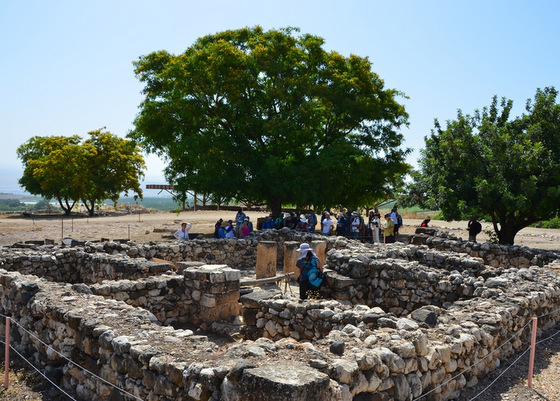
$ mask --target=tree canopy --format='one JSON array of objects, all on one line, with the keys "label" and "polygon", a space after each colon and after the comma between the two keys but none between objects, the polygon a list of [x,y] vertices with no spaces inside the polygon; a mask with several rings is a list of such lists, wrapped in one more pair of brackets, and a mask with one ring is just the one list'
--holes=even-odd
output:
[{"label": "tree canopy", "polygon": [[409,168],[403,159],[409,150],[401,149],[403,138],[398,129],[408,121],[405,109],[396,99],[404,95],[397,90],[384,88],[384,82],[372,71],[369,59],[351,55],[347,57],[323,50],[324,39],[308,34],[294,37],[295,28],[265,31],[259,26],[203,36],[179,56],[161,50],[142,57],[135,63],[135,74],[145,86],[143,102],[129,137],[139,142],[150,152],[156,153],[168,162],[165,172],[166,178],[180,191],[192,190],[224,199],[235,199],[259,203],[266,202],[274,214],[279,214],[282,204],[328,206],[339,204],[364,205],[391,194]]},{"label": "tree canopy", "polygon": [[533,100],[527,100],[526,112],[518,117],[510,118],[513,102],[504,98],[499,101],[495,96],[490,105],[472,115],[465,115],[459,110],[456,120],[448,121],[444,129],[436,119],[434,131],[425,139],[426,147],[419,162],[422,171],[415,173],[410,195],[424,206],[441,211],[446,220],[466,219],[472,216],[487,217],[491,220],[500,244],[514,244],[515,235],[523,228],[536,222],[554,217],[560,209],[560,106],[557,102],[558,91],[553,88],[537,89]]},{"label": "tree canopy", "polygon": [[120,138],[109,132],[95,131],[89,132],[90,138],[82,142],[82,138],[78,136],[67,137],[61,136],[53,136],[45,137],[35,136],[19,147],[17,153],[24,166],[24,173],[19,182],[29,193],[57,199],[64,212],[69,215],[77,200],[82,200],[90,215],[94,215],[96,203],[108,199],[116,202],[123,191],[127,196],[129,189],[142,198],[139,181],[144,175],[145,164],[139,148],[132,141]]}]

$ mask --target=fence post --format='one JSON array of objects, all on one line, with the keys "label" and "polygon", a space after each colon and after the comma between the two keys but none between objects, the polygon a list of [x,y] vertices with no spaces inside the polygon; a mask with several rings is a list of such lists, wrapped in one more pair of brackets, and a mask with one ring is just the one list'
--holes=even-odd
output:
[{"label": "fence post", "polygon": [[532,389],[532,384],[534,364],[535,352],[536,345],[537,325],[538,320],[536,316],[532,318],[532,322],[531,347],[528,377],[528,387]]},{"label": "fence post", "polygon": [[5,367],[4,384],[4,388],[7,390],[9,387],[9,360],[10,338],[10,317],[6,317],[5,330]]}]

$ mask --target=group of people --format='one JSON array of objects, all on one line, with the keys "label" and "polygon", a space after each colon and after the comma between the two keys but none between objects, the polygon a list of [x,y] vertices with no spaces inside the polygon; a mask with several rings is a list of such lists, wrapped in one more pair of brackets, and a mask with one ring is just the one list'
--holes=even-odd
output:
[{"label": "group of people", "polygon": [[398,212],[397,207],[393,207],[391,213],[386,213],[382,218],[380,212],[377,208],[369,212],[366,221],[359,211],[348,211],[344,209],[336,213],[332,216],[329,212],[324,212],[321,219],[321,232],[325,235],[329,235],[335,233],[340,236],[376,243],[394,243],[398,235],[398,231],[402,224],[402,217]]},{"label": "group of people", "polygon": [[394,242],[398,234],[398,230],[402,225],[402,218],[395,206],[391,212],[385,215],[382,220],[380,211],[376,208],[368,213],[367,222],[359,211],[349,211],[345,208],[337,212],[324,211],[319,220],[313,210],[306,213],[289,212],[282,214],[274,220],[268,215],[260,228],[265,229],[273,228],[280,229],[285,227],[299,231],[312,233],[319,232],[324,235],[336,235],[366,241],[377,243],[383,242],[387,243]]},{"label": "group of people", "polygon": [[253,224],[250,220],[250,217],[243,212],[242,208],[239,208],[234,220],[232,219],[228,220],[227,222],[222,219],[218,220],[215,225],[214,238],[244,238],[248,237],[252,233],[254,229]]}]

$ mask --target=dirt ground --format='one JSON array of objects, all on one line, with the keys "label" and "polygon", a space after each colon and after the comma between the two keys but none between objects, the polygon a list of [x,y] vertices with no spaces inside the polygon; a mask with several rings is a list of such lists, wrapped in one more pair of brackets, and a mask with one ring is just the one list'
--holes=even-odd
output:
[{"label": "dirt ground", "polygon": [[[221,218],[225,220],[234,219],[236,212],[228,211],[185,211],[180,213],[163,212],[151,213],[122,214],[117,216],[89,217],[65,217],[61,216],[41,217],[24,217],[20,215],[0,215],[0,245],[11,245],[17,242],[51,239],[58,243],[64,238],[72,238],[79,241],[110,239],[130,239],[139,243],[153,241],[168,241],[174,239],[169,237],[184,221],[192,223],[191,233],[198,233],[209,234],[213,233],[215,222]],[[520,231],[516,237],[516,245],[526,246],[534,248],[556,250],[560,249],[560,229],[545,229],[528,227]],[[451,222],[432,220],[429,226],[453,233],[465,239],[468,239],[467,221],[455,221]],[[419,225],[425,216],[419,215],[407,216],[403,215],[404,225],[400,232],[411,235]],[[491,223],[482,222],[483,231],[477,238],[479,242],[484,242],[488,238],[484,231],[492,229]],[[266,215],[262,212],[247,212],[256,229],[257,219]]]}]

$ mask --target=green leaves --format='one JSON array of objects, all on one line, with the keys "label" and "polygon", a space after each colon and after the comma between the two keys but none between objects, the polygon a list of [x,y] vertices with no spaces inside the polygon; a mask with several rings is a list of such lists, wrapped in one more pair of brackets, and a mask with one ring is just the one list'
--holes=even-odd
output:
[{"label": "green leaves", "polygon": [[[400,149],[403,139],[398,129],[409,117],[395,98],[402,95],[398,91],[384,89],[382,80],[371,70],[371,64],[367,59],[352,55],[347,58],[335,52],[326,52],[322,47],[324,40],[312,35],[294,36],[295,28],[265,31],[259,27],[222,32],[200,38],[181,55],[173,56],[158,52],[142,57],[135,63],[137,77],[146,84],[144,100],[130,137],[151,151],[163,155],[170,161],[165,173],[170,182],[200,193],[213,194],[219,198],[245,198],[255,203],[265,201],[270,204],[329,205],[350,202],[357,205],[375,198],[398,182],[399,177],[384,171],[388,168],[400,174],[409,170],[403,158],[408,151]],[[335,172],[339,183],[326,191],[318,175],[324,171]],[[376,186],[370,185],[373,165],[378,169]],[[358,186],[353,177],[360,177],[362,184]]]},{"label": "green leaves", "polygon": [[511,120],[510,115],[513,104],[512,100],[493,98],[491,105],[475,112],[474,116],[464,115],[459,111],[456,121],[448,121],[444,130],[436,120],[434,131],[427,140],[420,162],[422,174],[416,176],[413,189],[417,195],[421,190],[433,207],[441,209],[445,219],[463,219],[475,215],[487,215],[494,224],[500,243],[513,244],[515,235],[520,229],[540,220],[545,220],[556,214],[560,207],[558,195],[560,188],[560,106],[556,102],[557,92],[553,87],[537,91],[533,101],[527,101],[527,113]]},{"label": "green leaves", "polygon": [[141,197],[142,191],[139,184],[145,165],[139,149],[132,141],[122,139],[111,133],[99,130],[88,133],[91,137],[82,143],[80,136],[64,137],[59,136],[43,137],[34,137],[18,148],[17,152],[25,167],[23,177],[18,181],[29,193],[57,199],[66,213],[70,213],[76,201],[81,199],[92,215],[95,210],[95,203],[106,199],[117,200],[122,192],[133,191]]}]

